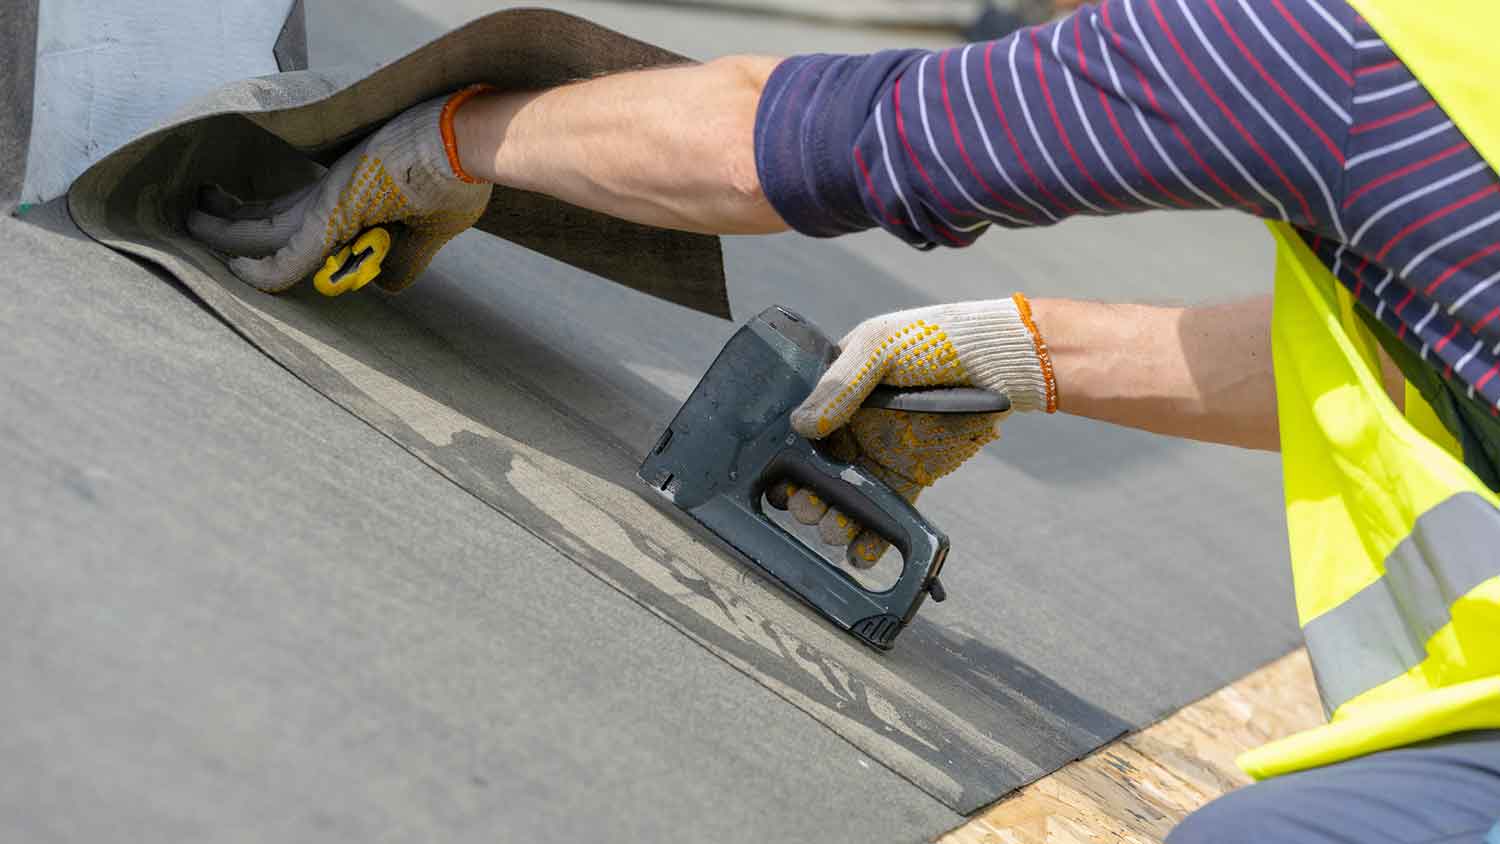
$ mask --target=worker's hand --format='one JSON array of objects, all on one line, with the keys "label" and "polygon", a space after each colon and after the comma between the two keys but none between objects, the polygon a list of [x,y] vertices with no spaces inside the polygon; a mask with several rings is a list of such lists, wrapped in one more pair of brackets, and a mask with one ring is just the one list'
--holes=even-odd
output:
[{"label": "worker's hand", "polygon": [[[914,502],[920,493],[939,478],[955,470],[988,443],[1000,437],[1000,423],[1008,413],[940,414],[869,408],[856,411],[849,423],[825,439],[825,449],[837,460],[858,465],[906,499]],[[783,483],[768,489],[767,498],[772,505],[789,511],[798,522],[817,526],[824,544],[845,547],[845,560],[857,570],[875,566],[890,545],[887,541],[834,508],[809,488]]]},{"label": "worker's hand", "polygon": [[203,189],[199,208],[190,214],[187,226],[192,235],[216,250],[231,256],[228,265],[237,276],[262,291],[278,292],[289,288],[316,271],[328,256],[372,226],[396,223],[394,247],[384,261],[378,282],[392,293],[406,287],[424,270],[439,247],[478,221],[490,199],[491,185],[469,181],[459,166],[451,126],[453,112],[477,89],[425,102],[398,115],[337,161],[321,179],[297,191],[266,202],[247,203],[214,186]]},{"label": "worker's hand", "polygon": [[[1008,299],[937,306],[895,313],[867,320],[842,339],[842,352],[792,418],[793,428],[806,437],[824,440],[834,457],[859,465],[910,501],[999,436],[999,425],[1008,413],[932,414],[860,407],[873,389],[881,383],[902,387],[973,386],[1008,395],[1014,410],[1055,410],[1056,397],[1044,343],[1032,322],[1025,298],[1018,294]],[[812,491],[781,484],[768,493],[770,504],[788,509],[799,522],[818,525],[824,543],[847,546],[845,559],[856,568],[872,567],[889,547],[886,541],[829,506]]]}]

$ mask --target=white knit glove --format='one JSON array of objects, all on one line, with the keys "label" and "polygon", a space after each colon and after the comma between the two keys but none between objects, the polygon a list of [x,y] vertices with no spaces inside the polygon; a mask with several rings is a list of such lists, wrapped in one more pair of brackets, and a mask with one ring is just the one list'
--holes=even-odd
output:
[{"label": "white knit glove", "polygon": [[341,158],[319,180],[299,190],[266,202],[246,203],[216,187],[205,188],[187,223],[191,234],[215,250],[233,257],[227,264],[237,276],[262,291],[277,292],[288,289],[317,270],[327,257],[371,226],[393,224],[394,245],[384,262],[377,281],[392,293],[412,283],[442,245],[477,222],[489,202],[492,186],[469,179],[459,164],[451,127],[452,115],[463,102],[483,88],[476,86],[446,97],[428,101],[399,114]]},{"label": "white knit glove", "polygon": [[[973,386],[1008,395],[1015,411],[1056,410],[1056,391],[1046,347],[1034,325],[1026,299],[1018,293],[1012,298],[927,307],[884,315],[863,322],[841,340],[842,352],[792,418],[793,429],[810,438],[827,438],[827,447],[835,457],[861,466],[910,501],[999,436],[999,424],[1008,413],[963,414],[930,414],[860,408],[871,391],[881,383],[902,387]],[[846,560],[857,569],[875,565],[889,544],[825,503],[814,492],[783,483],[767,495],[772,505],[785,508],[801,523],[817,526],[825,544],[846,546]]]}]

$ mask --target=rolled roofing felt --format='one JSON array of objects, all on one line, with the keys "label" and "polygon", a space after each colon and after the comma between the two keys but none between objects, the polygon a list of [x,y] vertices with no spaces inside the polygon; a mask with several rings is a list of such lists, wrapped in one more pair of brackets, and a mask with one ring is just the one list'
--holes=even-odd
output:
[{"label": "rolled roofing felt", "polygon": [[[245,199],[270,198],[317,177],[316,163],[329,162],[392,116],[417,103],[479,81],[505,89],[537,89],[613,71],[684,62],[682,57],[566,14],[522,8],[493,14],[460,28],[360,79],[353,71],[297,71],[244,80],[208,94],[168,121],[97,163],[76,180],[69,192],[69,208],[82,229],[97,239],[130,252],[151,252],[148,242],[177,239],[183,253],[203,273],[222,269],[212,255],[182,238],[184,218],[201,184],[218,184]],[[632,288],[718,317],[730,316],[718,238],[636,225],[529,192],[498,188],[477,228]]]}]

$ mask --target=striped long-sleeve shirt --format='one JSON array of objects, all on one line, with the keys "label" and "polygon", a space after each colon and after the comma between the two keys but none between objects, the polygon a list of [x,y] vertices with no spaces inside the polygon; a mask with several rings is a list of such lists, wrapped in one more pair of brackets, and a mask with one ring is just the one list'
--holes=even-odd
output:
[{"label": "striped long-sleeve shirt", "polygon": [[1049,225],[1072,215],[1183,208],[1233,208],[1292,224],[1362,304],[1463,393],[1500,408],[1500,179],[1374,30],[1343,0],[1108,0],[1056,23],[1021,31],[1005,39],[938,52],[900,51],[864,56],[813,55],[790,58],[776,69],[763,96],[756,131],[758,167],[769,200],[789,224],[808,235],[829,236],[879,226],[917,246],[968,244],[988,228]]}]

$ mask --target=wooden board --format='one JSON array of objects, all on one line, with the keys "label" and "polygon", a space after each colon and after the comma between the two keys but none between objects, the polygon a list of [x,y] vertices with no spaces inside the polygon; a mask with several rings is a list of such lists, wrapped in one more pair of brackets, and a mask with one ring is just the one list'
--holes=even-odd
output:
[{"label": "wooden board", "polygon": [[1102,841],[1147,844],[1159,843],[1184,816],[1215,798],[1251,781],[1233,762],[1237,754],[1264,743],[1322,723],[1324,718],[1305,650],[1298,650],[1137,734],[1131,735],[1034,783],[975,815],[971,821],[941,838],[937,844],[1091,844]]}]

